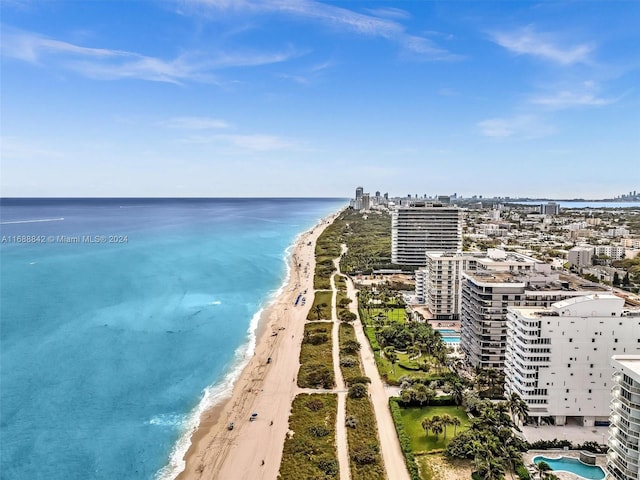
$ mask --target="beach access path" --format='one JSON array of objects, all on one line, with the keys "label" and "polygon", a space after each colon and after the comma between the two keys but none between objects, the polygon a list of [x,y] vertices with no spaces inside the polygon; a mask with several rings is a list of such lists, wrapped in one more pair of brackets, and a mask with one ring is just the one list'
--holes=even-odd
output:
[{"label": "beach access path", "polygon": [[332,334],[332,349],[336,391],[338,398],[336,422],[336,444],[340,476],[340,480],[349,480],[350,476],[349,453],[348,448],[346,426],[346,400],[348,392],[345,390],[345,386],[340,365],[340,352],[339,333],[340,321],[337,315],[337,288],[335,284],[335,276],[340,273],[339,264],[339,257],[333,261],[337,274],[332,274],[330,281],[332,292],[332,302],[331,315],[333,323]]},{"label": "beach access path", "polygon": [[[299,356],[306,319],[311,301],[305,307],[295,301],[306,289],[308,297],[312,298],[315,267],[315,245],[318,237],[338,214],[334,214],[300,236],[290,259],[291,270],[288,282],[274,303],[265,309],[261,319],[255,352],[235,384],[231,398],[223,404],[215,407],[203,414],[199,427],[193,434],[191,446],[185,456],[186,468],[177,478],[181,480],[211,479],[230,480],[276,479],[279,470],[292,402],[298,391],[296,380],[299,364]],[[254,422],[249,420],[254,412],[258,414]],[[234,425],[233,431],[227,428],[231,421]]]}]

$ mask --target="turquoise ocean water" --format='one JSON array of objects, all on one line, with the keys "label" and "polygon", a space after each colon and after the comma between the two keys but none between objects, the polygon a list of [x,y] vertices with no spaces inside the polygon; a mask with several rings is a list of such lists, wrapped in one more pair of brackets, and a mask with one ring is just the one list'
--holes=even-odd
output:
[{"label": "turquoise ocean water", "polygon": [[1,204],[0,291],[0,478],[5,479],[135,479],[172,478],[180,467],[178,460],[188,445],[186,431],[193,427],[200,411],[227,394],[242,362],[251,352],[257,314],[282,284],[287,274],[286,251],[298,234],[347,203],[339,199],[55,199],[3,199]]}]

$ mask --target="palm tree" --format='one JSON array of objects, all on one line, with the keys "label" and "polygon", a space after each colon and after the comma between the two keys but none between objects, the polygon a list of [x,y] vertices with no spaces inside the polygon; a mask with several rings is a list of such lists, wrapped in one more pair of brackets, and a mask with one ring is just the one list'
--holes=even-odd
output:
[{"label": "palm tree", "polygon": [[476,471],[482,480],[504,480],[504,467],[500,460],[492,455],[488,450],[486,454],[481,456],[477,456],[474,460]]},{"label": "palm tree", "polygon": [[443,414],[441,417],[441,422],[443,426],[444,430],[444,438],[446,441],[447,433],[447,427],[453,423],[453,418],[448,414]]},{"label": "palm tree", "polygon": [[412,388],[403,388],[400,393],[401,401],[402,401],[404,405],[408,405],[415,397],[415,390]]},{"label": "palm tree", "polygon": [[433,423],[431,419],[429,418],[424,418],[421,423],[422,428],[425,430],[426,434],[427,438],[433,425]]},{"label": "palm tree", "polygon": [[461,420],[457,417],[452,417],[451,422],[454,428],[454,436],[455,436],[457,431],[457,427],[461,426]]},{"label": "palm tree", "polygon": [[323,312],[323,306],[320,304],[316,304],[313,308],[313,312],[316,314],[317,318],[317,320],[319,320],[321,319],[321,315]]},{"label": "palm tree", "polygon": [[538,475],[540,479],[544,479],[548,477],[549,473],[552,469],[551,468],[546,462],[542,461],[538,462],[540,463],[535,464],[536,472]]},{"label": "palm tree", "polygon": [[512,416],[517,426],[519,421],[525,422],[528,416],[528,412],[529,410],[528,405],[517,393],[512,392],[509,397],[507,403]]},{"label": "palm tree", "polygon": [[436,438],[436,442],[438,439],[438,435],[443,432],[443,426],[441,418],[438,416],[434,416],[430,418],[432,423],[431,425],[431,429],[434,434]]},{"label": "palm tree", "polygon": [[395,375],[395,364],[398,360],[398,356],[395,351],[394,347],[390,346],[390,347],[385,348],[384,353],[386,358],[390,361],[392,365],[392,369]]},{"label": "palm tree", "polygon": [[464,388],[463,383],[456,381],[450,384],[451,392],[451,396],[454,401],[456,405],[456,410],[462,404]]}]

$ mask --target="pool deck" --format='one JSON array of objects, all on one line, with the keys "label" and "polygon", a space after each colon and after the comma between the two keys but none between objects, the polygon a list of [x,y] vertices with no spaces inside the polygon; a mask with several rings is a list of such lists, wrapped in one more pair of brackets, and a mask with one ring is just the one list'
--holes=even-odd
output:
[{"label": "pool deck", "polygon": [[[544,456],[548,458],[554,458],[563,457],[579,459],[580,455],[580,451],[574,450],[567,451],[559,449],[555,449],[553,450],[530,450],[523,454],[523,459],[524,465],[528,467],[533,464],[533,458],[540,456]],[[562,480],[579,480],[583,478],[572,473],[561,471],[553,471],[552,473]],[[606,455],[602,454],[595,454],[596,458],[596,465],[601,467],[604,471],[606,475],[605,480],[611,478],[606,469]]]}]

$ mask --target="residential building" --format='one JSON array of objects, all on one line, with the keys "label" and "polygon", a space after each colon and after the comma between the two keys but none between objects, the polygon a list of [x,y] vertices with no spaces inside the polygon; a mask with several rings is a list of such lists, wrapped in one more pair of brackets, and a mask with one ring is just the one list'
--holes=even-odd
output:
[{"label": "residential building", "polygon": [[625,299],[609,294],[595,294],[571,298],[554,303],[548,307],[509,307],[507,318],[508,337],[505,364],[505,389],[507,394],[516,392],[528,404],[529,415],[539,422],[542,417],[551,417],[556,425],[566,425],[568,418],[582,426],[608,425],[612,370],[610,359],[612,355],[640,353],[640,311],[624,310]]},{"label": "residential building", "polygon": [[562,275],[551,271],[550,265],[520,254],[510,253],[505,260],[478,259],[475,271],[467,271],[463,273],[462,286],[461,319],[461,348],[466,355],[466,359],[471,365],[487,368],[503,369],[507,345],[507,308],[513,306],[528,306],[545,307],[563,299],[595,293],[607,293],[606,288],[577,277]]},{"label": "residential building", "polygon": [[555,202],[547,202],[549,203],[540,205],[540,213],[544,215],[558,215],[560,212],[560,205]]},{"label": "residential building", "polygon": [[615,371],[613,375],[613,387],[611,393],[611,409],[609,437],[609,451],[607,457],[607,468],[614,480],[640,480],[640,455],[639,451],[640,437],[640,355],[614,355],[610,361]]},{"label": "residential building", "polygon": [[581,268],[593,265],[594,248],[592,247],[577,246],[570,249],[567,254],[568,264],[569,262],[570,267]]},{"label": "residential building", "polygon": [[397,264],[425,266],[427,252],[460,252],[462,248],[462,229],[461,222],[462,214],[460,209],[454,206],[438,203],[414,202],[410,205],[398,205],[392,211],[392,262]]},{"label": "residential building", "polygon": [[619,260],[625,258],[625,247],[620,245],[598,245],[594,247],[594,254],[597,256],[606,256],[613,260]]},{"label": "residential building", "polygon": [[425,269],[418,269],[415,274],[416,282],[416,294],[418,301],[425,304],[436,320],[459,320],[461,299],[461,283],[463,271],[470,268],[469,263],[475,263],[477,257],[472,254],[438,253],[427,253]]}]

